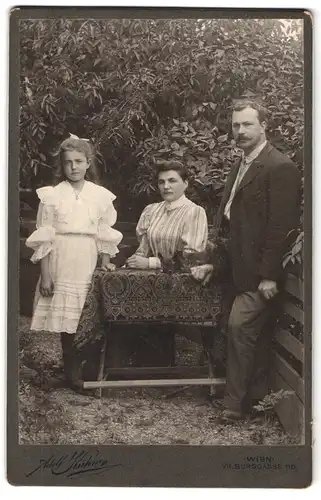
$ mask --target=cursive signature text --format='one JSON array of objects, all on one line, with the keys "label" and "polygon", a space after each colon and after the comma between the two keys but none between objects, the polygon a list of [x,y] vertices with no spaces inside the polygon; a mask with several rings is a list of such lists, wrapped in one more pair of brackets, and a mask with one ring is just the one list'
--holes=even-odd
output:
[{"label": "cursive signature text", "polygon": [[96,474],[106,472],[116,467],[122,466],[119,464],[110,464],[107,459],[100,457],[98,449],[93,452],[80,451],[71,453],[61,454],[53,454],[47,459],[41,459],[35,469],[26,474],[27,478],[38,472],[50,471],[52,475],[59,476],[64,476],[68,478],[72,478],[87,474]]}]

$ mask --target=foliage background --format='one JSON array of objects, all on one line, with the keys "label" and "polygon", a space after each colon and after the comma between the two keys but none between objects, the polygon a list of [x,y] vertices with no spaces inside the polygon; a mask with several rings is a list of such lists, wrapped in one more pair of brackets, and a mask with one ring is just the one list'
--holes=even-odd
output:
[{"label": "foliage background", "polygon": [[[61,18],[53,20],[23,20],[20,25],[20,188],[30,204],[36,206],[34,191],[39,186],[50,183],[52,175],[52,153],[60,142],[71,133],[91,139],[96,147],[98,164],[103,184],[117,194],[116,206],[120,220],[136,221],[145,204],[158,199],[153,177],[153,161],[160,158],[176,158],[188,165],[192,175],[188,196],[206,208],[209,218],[215,213],[225,179],[238,152],[233,145],[230,128],[230,117],[232,100],[242,95],[258,95],[270,109],[268,136],[272,143],[291,157],[303,169],[303,56],[302,21],[265,19],[145,20],[124,19],[106,20],[74,20]],[[33,195],[27,197],[26,189],[32,190]]]}]

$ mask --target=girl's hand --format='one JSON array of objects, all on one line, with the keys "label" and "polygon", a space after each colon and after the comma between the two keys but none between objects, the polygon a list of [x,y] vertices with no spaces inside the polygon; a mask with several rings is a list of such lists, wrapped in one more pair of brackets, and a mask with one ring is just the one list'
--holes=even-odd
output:
[{"label": "girl's hand", "polygon": [[43,277],[42,275],[40,283],[40,294],[44,297],[49,297],[53,295],[54,291],[54,284],[52,278],[49,276]]},{"label": "girl's hand", "polygon": [[107,254],[103,254],[102,257],[100,269],[108,272],[112,272],[115,271],[116,267],[116,265],[110,262],[110,256]]},{"label": "girl's hand", "polygon": [[195,266],[191,268],[191,273],[194,279],[198,280],[196,281],[201,281],[203,285],[207,284],[210,279],[212,275],[213,270],[213,266],[210,264],[203,264],[205,265]]},{"label": "girl's hand", "polygon": [[132,268],[144,269],[148,269],[149,267],[149,261],[148,257],[138,256],[140,255],[133,254],[132,256],[127,259],[126,263],[127,267]]},{"label": "girl's hand", "polygon": [[116,270],[116,265],[112,263],[108,262],[110,263],[107,263],[101,266],[101,270],[107,271],[108,272],[112,272]]}]

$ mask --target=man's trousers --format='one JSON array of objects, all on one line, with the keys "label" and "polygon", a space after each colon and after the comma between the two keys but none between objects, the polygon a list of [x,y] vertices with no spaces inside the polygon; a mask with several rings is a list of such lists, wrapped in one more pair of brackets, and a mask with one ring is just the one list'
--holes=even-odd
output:
[{"label": "man's trousers", "polygon": [[246,292],[235,296],[229,318],[228,328],[227,363],[226,391],[224,400],[225,408],[239,412],[246,413],[251,410],[252,395],[251,392],[254,376],[258,368],[264,368],[257,363],[269,365],[270,346],[273,330],[271,326],[271,314],[273,313],[274,299],[271,301],[264,299],[260,292]]}]

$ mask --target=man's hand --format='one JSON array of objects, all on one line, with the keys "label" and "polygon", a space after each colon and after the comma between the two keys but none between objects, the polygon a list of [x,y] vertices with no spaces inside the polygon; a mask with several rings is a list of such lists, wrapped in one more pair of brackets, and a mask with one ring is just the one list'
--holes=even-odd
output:
[{"label": "man's hand", "polygon": [[49,276],[41,276],[40,287],[40,294],[44,297],[49,297],[53,295],[54,290],[54,286],[52,278]]},{"label": "man's hand", "polygon": [[213,266],[210,264],[205,264],[203,265],[195,266],[191,268],[191,273],[194,279],[198,281],[202,281],[202,284],[205,285],[210,279],[212,275],[213,270]]},{"label": "man's hand", "polygon": [[258,287],[258,290],[266,300],[269,300],[273,298],[278,293],[277,284],[275,281],[265,279],[261,281]]},{"label": "man's hand", "polygon": [[133,254],[132,256],[127,259],[126,263],[127,267],[132,268],[144,269],[148,269],[149,267],[149,261],[148,257],[138,256],[140,255]]}]

